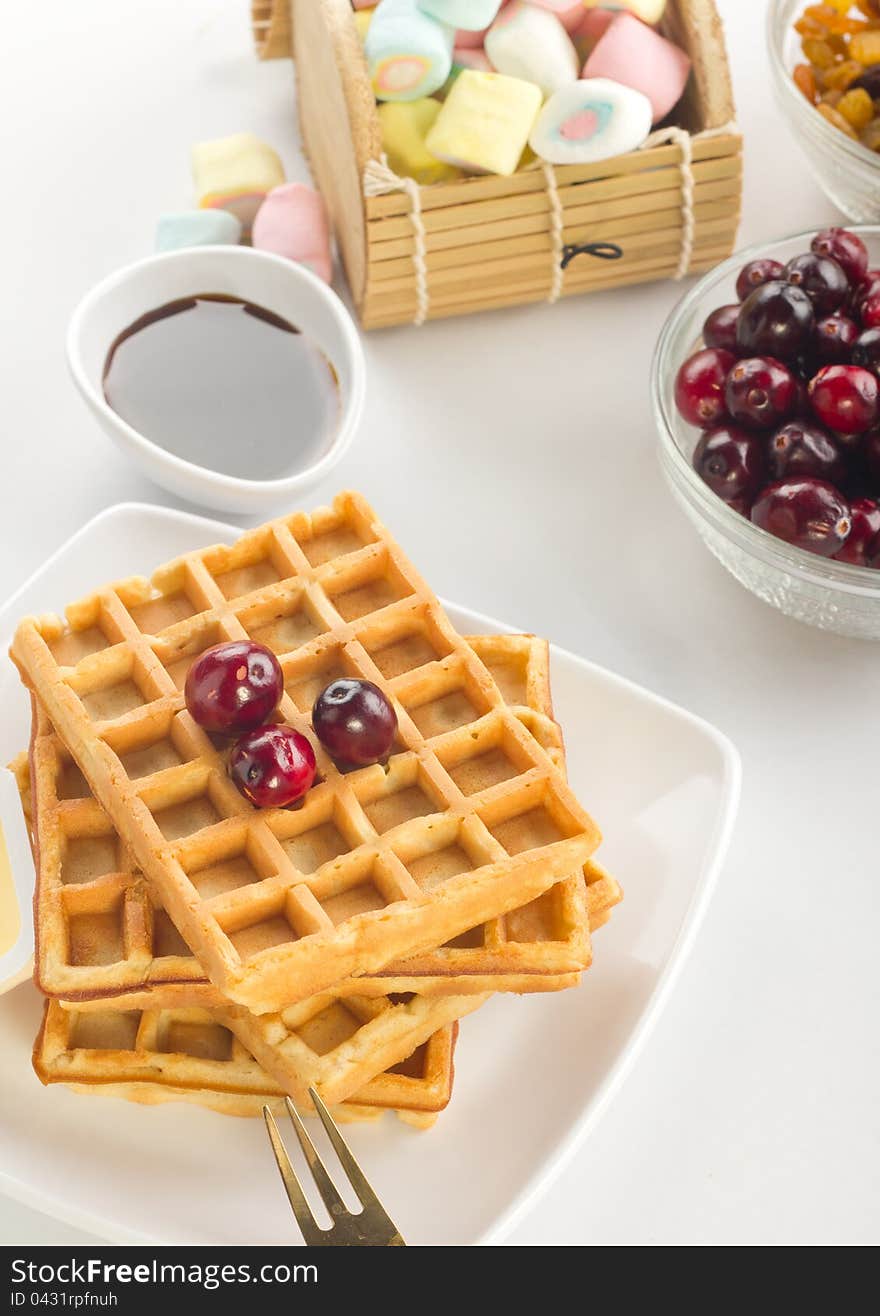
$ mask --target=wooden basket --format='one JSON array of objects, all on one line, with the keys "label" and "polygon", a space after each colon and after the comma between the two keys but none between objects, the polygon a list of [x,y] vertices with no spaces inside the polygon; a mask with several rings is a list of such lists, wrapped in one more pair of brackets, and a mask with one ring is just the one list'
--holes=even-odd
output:
[{"label": "wooden basket", "polygon": [[[742,182],[742,140],[734,122],[734,107],[722,27],[713,0],[670,0],[662,29],[690,53],[694,71],[665,142],[655,133],[646,148],[594,165],[530,166],[511,177],[483,176],[420,187],[383,169],[380,128],[364,54],[348,0],[253,0],[254,32],[261,58],[293,53],[297,68],[298,102],[303,141],[317,183],[326,200],[353,296],[364,329],[409,323],[704,271],[732,252],[739,220]],[[561,270],[564,247],[613,242],[624,254],[612,262],[580,254]]]}]

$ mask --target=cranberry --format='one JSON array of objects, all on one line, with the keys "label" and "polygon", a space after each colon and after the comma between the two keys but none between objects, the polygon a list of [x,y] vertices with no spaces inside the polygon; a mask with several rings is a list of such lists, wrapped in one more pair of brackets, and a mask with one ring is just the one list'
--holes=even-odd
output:
[{"label": "cranberry", "polygon": [[880,269],[868,270],[861,282],[854,289],[854,293],[856,298],[859,303],[867,297],[871,296],[880,291]]},{"label": "cranberry", "polygon": [[704,323],[702,337],[707,348],[718,348],[731,352],[736,352],[736,326],[740,308],[739,304],[722,306],[711,312]]},{"label": "cranberry", "polygon": [[364,766],[384,761],[390,752],[397,727],[397,719],[394,709],[382,691],[370,681],[343,677],[331,683],[319,695],[312,709],[312,723],[316,734],[324,747],[337,762],[350,766]]},{"label": "cranberry", "polygon": [[738,361],[728,374],[725,389],[725,400],[728,413],[732,418],[742,424],[766,428],[776,425],[794,411],[799,393],[797,381],[787,367],[772,358],[754,357]]},{"label": "cranberry", "polygon": [[842,267],[835,260],[810,252],[792,258],[785,267],[785,277],[789,283],[802,289],[810,298],[817,314],[828,314],[841,307],[849,292],[849,283]]},{"label": "cranberry", "polygon": [[717,423],[725,417],[724,388],[726,376],[737,360],[731,352],[713,348],[709,348],[697,352],[687,359],[679,369],[675,384],[675,399],[679,412],[686,421],[701,428]]},{"label": "cranberry", "polygon": [[758,436],[732,425],[722,425],[704,433],[697,444],[693,456],[693,467],[711,490],[727,504],[744,515],[748,515],[752,501],[766,478],[764,444]]},{"label": "cranberry", "polygon": [[190,667],[185,684],[185,701],[190,714],[206,731],[224,735],[237,735],[261,725],[274,712],[283,692],[283,674],[275,654],[263,646],[250,641],[230,641],[207,649]]},{"label": "cranberry", "polygon": [[813,478],[781,480],[770,485],[761,492],[752,507],[751,518],[754,524],[792,545],[824,557],[834,556],[843,546],[851,529],[850,507],[837,489],[829,482]]},{"label": "cranberry", "polygon": [[853,364],[870,370],[876,375],[880,375],[880,326],[863,330],[856,339],[853,345],[850,359]]},{"label": "cranberry", "polygon": [[228,773],[239,790],[256,808],[284,807],[302,798],[313,784],[316,768],[315,752],[307,738],[288,725],[269,724],[250,731],[237,742],[230,756]]},{"label": "cranberry", "polygon": [[880,326],[880,289],[863,298],[860,307],[861,322],[864,328],[872,328]]},{"label": "cranberry", "polygon": [[839,448],[833,439],[824,430],[814,423],[802,420],[794,420],[786,423],[771,436],[768,446],[768,454],[771,473],[775,480],[809,476],[823,479],[837,484],[845,475],[845,464]]},{"label": "cranberry", "polygon": [[815,320],[812,301],[800,288],[776,280],[764,284],[751,293],[742,304],[737,327],[737,342],[739,350],[745,355],[770,356],[787,362],[794,360],[808,349],[812,339]]},{"label": "cranberry", "polygon": [[784,277],[784,267],[781,262],[771,259],[757,259],[746,264],[741,269],[736,282],[736,294],[740,302],[744,301],[756,288],[772,280],[778,280]]},{"label": "cranberry", "polygon": [[840,227],[829,227],[815,235],[811,243],[811,251],[820,256],[830,258],[838,263],[851,283],[856,284],[865,277],[868,267],[868,251],[861,238],[849,231]]},{"label": "cranberry", "polygon": [[876,428],[865,435],[862,441],[862,452],[868,472],[875,482],[880,483],[880,428]]},{"label": "cranberry", "polygon": [[849,353],[859,333],[858,327],[852,319],[840,313],[834,313],[817,321],[815,330],[814,351],[815,358],[822,364],[828,364],[844,362],[850,359]]},{"label": "cranberry", "polygon": [[808,391],[811,405],[817,417],[830,429],[842,435],[857,435],[869,430],[878,418],[878,379],[870,371],[855,365],[828,365],[819,370],[810,383]]},{"label": "cranberry", "polygon": [[851,503],[852,528],[844,546],[835,553],[834,557],[838,560],[861,566],[880,566],[880,508],[875,500],[867,497],[855,498]]}]

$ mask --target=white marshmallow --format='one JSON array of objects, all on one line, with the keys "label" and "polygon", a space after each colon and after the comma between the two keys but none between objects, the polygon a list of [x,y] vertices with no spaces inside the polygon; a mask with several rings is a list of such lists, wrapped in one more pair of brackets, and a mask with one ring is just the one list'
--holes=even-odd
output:
[{"label": "white marshmallow", "polygon": [[553,164],[589,163],[620,155],[639,147],[650,134],[652,122],[652,103],[642,93],[608,79],[596,78],[576,81],[559,89],[544,105],[530,133],[529,144],[537,156]]},{"label": "white marshmallow", "polygon": [[485,37],[485,51],[493,67],[501,73],[536,83],[546,97],[551,95],[559,88],[576,80],[579,69],[578,55],[573,44],[558,18],[548,10],[515,0],[502,10]]},{"label": "white marshmallow", "polygon": [[372,17],[364,44],[374,92],[378,100],[407,101],[429,96],[446,82],[451,70],[454,28],[438,22],[421,9],[416,0],[381,0]]}]

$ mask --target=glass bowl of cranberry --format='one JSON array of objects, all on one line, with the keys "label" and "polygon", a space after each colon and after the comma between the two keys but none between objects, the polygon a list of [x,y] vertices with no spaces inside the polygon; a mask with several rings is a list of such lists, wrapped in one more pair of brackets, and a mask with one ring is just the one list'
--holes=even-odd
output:
[{"label": "glass bowl of cranberry", "polygon": [[652,368],[652,395],[660,436],[661,465],[672,492],[710,550],[738,580],[760,598],[802,622],[848,635],[880,640],[880,226],[804,233],[739,253],[703,277],[674,309],[659,338]]},{"label": "glass bowl of cranberry", "polygon": [[[795,81],[794,72],[797,67],[809,67],[802,45],[801,35],[793,26],[803,15],[808,0],[770,0],[767,9],[767,38],[772,81],[777,104],[805,155],[823,191],[852,220],[859,222],[880,222],[880,153],[864,144],[852,128],[840,123],[839,113],[826,118]],[[814,87],[815,75],[808,77],[810,96],[826,96],[832,101],[853,87],[864,86],[875,103],[880,99],[880,70],[875,64],[861,70],[854,64],[852,79],[846,70],[853,61],[848,57],[846,38],[832,37],[831,55],[840,67],[841,82],[836,72],[827,93],[820,87]],[[868,22],[853,0],[852,17],[857,22]],[[830,42],[821,40],[820,59]],[[820,67],[818,77],[825,77]]]}]

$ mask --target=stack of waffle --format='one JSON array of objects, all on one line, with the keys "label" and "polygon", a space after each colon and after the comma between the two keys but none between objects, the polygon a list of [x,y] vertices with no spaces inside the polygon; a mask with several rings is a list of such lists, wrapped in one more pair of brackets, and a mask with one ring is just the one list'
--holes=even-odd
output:
[{"label": "stack of waffle", "polygon": [[[495,992],[548,992],[575,985],[591,961],[591,931],[607,920],[621,889],[593,860],[601,835],[565,783],[562,735],[551,713],[547,644],[531,636],[462,636],[363,498],[346,493],[312,515],[296,514],[250,531],[233,545],[207,548],[167,564],[153,575],[106,586],[56,617],[27,618],[18,626],[11,652],[34,701],[31,748],[15,764],[36,858],[36,979],[48,1002],[33,1061],[40,1079],[146,1103],[185,1099],[229,1114],[251,1114],[287,1093],[308,1109],[311,1085],[342,1118],[366,1118],[391,1109],[414,1125],[431,1124],[451,1096],[457,1023]],[[277,652],[286,688],[276,718],[311,736],[321,776],[299,808],[256,810],[238,793],[225,772],[225,746],[213,742],[187,713],[182,692],[189,666],[210,645],[248,636]],[[398,736],[388,763],[342,774],[310,733],[310,710],[320,689],[343,674],[374,681],[395,704]]]}]

